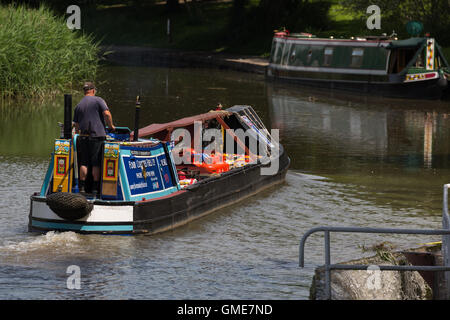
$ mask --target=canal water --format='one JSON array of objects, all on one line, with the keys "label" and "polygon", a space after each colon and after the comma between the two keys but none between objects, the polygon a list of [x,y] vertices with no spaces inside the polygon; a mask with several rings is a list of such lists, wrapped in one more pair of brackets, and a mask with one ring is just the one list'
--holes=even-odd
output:
[{"label": "canal water", "polygon": [[[61,233],[33,234],[27,232],[30,195],[39,189],[47,167],[53,140],[60,133],[57,123],[63,121],[63,97],[42,101],[24,101],[2,102],[0,112],[0,299],[308,299],[314,268],[324,263],[322,235],[312,235],[306,246],[306,267],[302,269],[298,266],[299,239],[308,229],[322,225],[413,228],[441,228],[442,185],[450,181],[450,102],[393,100],[336,93],[267,82],[262,76],[221,70],[129,67],[105,67],[99,77],[98,92],[109,104],[116,125],[133,127],[134,101],[137,94],[142,97],[142,125],[154,122],[165,122],[186,116],[209,111],[219,102],[226,107],[238,104],[252,105],[270,129],[279,129],[280,138],[292,161],[284,183],[173,231],[154,236],[116,236],[80,235],[70,232]],[[427,237],[332,234],[332,262],[339,262],[375,254],[366,249],[387,240],[398,249],[414,247],[440,238]],[[79,266],[81,278],[80,289],[68,290],[69,266]],[[74,95],[74,106],[80,98]]]}]

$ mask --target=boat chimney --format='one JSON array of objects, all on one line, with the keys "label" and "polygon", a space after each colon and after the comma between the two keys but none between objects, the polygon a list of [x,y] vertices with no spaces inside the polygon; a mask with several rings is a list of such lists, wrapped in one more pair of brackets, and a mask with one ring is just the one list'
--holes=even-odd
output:
[{"label": "boat chimney", "polygon": [[64,97],[64,119],[63,130],[64,134],[63,135],[64,139],[71,139],[72,137],[72,96],[69,94],[65,94]]},{"label": "boat chimney", "polygon": [[139,122],[140,104],[140,96],[137,96],[136,100],[135,115],[135,125],[133,137],[133,141],[138,141],[139,129]]}]

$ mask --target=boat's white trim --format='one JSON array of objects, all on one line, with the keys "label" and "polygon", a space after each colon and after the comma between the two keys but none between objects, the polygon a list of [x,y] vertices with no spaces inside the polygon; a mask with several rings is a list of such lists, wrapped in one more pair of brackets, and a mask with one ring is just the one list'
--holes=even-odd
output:
[{"label": "boat's white trim", "polygon": [[[75,221],[94,222],[133,222],[133,206],[131,205],[116,206],[98,205],[94,205],[94,208],[88,216],[83,218]],[[48,206],[45,202],[37,201],[31,201],[32,211],[32,218],[38,218],[42,219],[68,221],[63,219],[54,213]]]},{"label": "boat's white trim", "polygon": [[274,38],[276,43],[277,42],[293,43],[300,44],[314,45],[337,46],[360,47],[387,47],[391,42],[384,42],[361,40],[351,40],[341,41],[337,40],[317,39],[313,38],[305,39],[292,39]]},{"label": "boat's white trim", "polygon": [[133,222],[133,206],[112,206],[94,205],[93,209],[89,216],[87,217],[86,222]]},{"label": "boat's white trim", "polygon": [[280,70],[296,71],[317,72],[331,73],[350,74],[375,75],[387,75],[386,70],[361,69],[338,68],[316,67],[292,66],[282,66],[277,64],[269,63],[269,68]]},{"label": "boat's white trim", "polygon": [[353,80],[338,80],[332,79],[334,80],[328,79],[319,79],[305,78],[295,77],[283,76],[279,78],[289,80],[298,81],[311,82],[309,81],[324,82],[329,82],[346,83],[365,84],[385,84],[389,82],[370,82],[365,80],[361,81]]}]

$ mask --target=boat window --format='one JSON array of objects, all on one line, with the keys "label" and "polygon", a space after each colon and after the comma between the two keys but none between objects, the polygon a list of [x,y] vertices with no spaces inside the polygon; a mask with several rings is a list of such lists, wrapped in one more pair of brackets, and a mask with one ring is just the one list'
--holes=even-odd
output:
[{"label": "boat window", "polygon": [[281,60],[280,64],[285,65],[289,63],[289,53],[292,46],[292,44],[286,44],[284,47],[282,60]]},{"label": "boat window", "polygon": [[323,65],[326,66],[330,66],[332,62],[333,50],[333,48],[327,47],[324,50],[324,58]]},{"label": "boat window", "polygon": [[285,43],[283,42],[278,42],[277,47],[276,55],[274,63],[279,64],[281,63],[283,51],[285,46]]},{"label": "boat window", "polygon": [[294,44],[293,44],[291,52],[291,57],[290,55],[291,60],[290,61],[290,65],[295,66],[304,66],[306,54],[307,53],[306,49],[304,45]]},{"label": "boat window", "polygon": [[312,50],[310,49],[307,54],[307,60],[306,58],[307,64],[309,64],[311,63],[312,55]]},{"label": "boat window", "polygon": [[421,52],[417,58],[417,59],[414,65],[417,68],[423,68],[425,64],[424,56],[423,56]]},{"label": "boat window", "polygon": [[363,59],[364,49],[362,48],[354,48],[352,52],[352,57],[351,66],[354,67],[359,67],[362,65]]},{"label": "boat window", "polygon": [[277,42],[274,40],[273,39],[271,50],[270,59],[270,63],[273,63],[275,59],[275,55],[277,46]]},{"label": "boat window", "polygon": [[289,56],[289,65],[294,66],[295,66],[302,62],[298,60],[300,60],[300,56],[298,50],[298,46],[294,45],[292,45],[291,48],[291,52]]},{"label": "boat window", "polygon": [[291,55],[289,59],[289,61],[290,63],[288,64],[292,64],[295,60],[295,50],[292,50]]}]

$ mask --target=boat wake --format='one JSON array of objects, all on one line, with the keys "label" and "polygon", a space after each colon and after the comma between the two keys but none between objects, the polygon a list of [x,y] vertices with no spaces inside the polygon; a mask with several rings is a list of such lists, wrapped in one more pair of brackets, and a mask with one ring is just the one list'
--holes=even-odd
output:
[{"label": "boat wake", "polygon": [[295,175],[302,178],[302,179],[311,180],[324,181],[328,181],[332,179],[325,177],[311,174],[307,174],[302,172],[297,172],[293,170],[290,170],[290,173],[293,175]]},{"label": "boat wake", "polygon": [[77,247],[81,240],[80,235],[74,232],[64,232],[60,233],[58,232],[50,231],[44,235],[40,235],[35,237],[31,240],[23,241],[19,242],[7,241],[0,247],[0,253],[26,253],[45,250],[46,251],[53,249],[56,250],[68,250],[66,249]]}]

